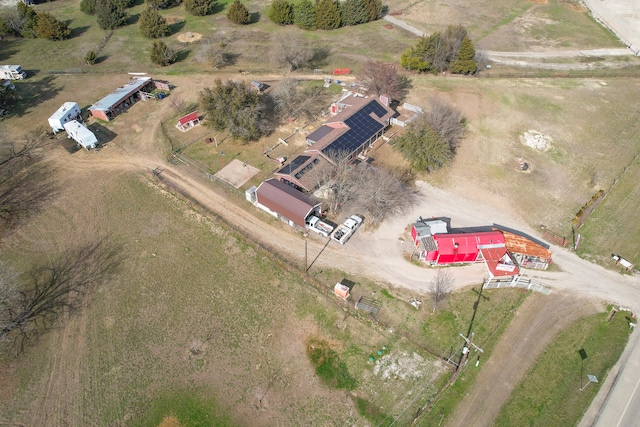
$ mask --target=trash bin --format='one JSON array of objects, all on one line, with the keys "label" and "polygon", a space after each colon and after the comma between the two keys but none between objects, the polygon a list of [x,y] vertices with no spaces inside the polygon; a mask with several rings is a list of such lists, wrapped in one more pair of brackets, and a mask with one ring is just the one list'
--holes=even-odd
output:
[{"label": "trash bin", "polygon": [[162,99],[166,96],[165,95],[164,93],[158,93],[157,95],[157,99],[161,100]]}]

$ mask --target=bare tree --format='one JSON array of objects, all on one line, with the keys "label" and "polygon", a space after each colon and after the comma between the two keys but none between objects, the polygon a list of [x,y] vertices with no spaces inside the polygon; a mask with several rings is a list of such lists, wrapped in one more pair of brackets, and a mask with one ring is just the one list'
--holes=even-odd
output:
[{"label": "bare tree", "polygon": [[401,74],[395,64],[368,60],[365,64],[359,76],[359,80],[368,88],[368,92],[373,94],[380,95],[385,94],[398,101],[404,100],[412,86],[411,80],[408,76]]},{"label": "bare tree", "polygon": [[283,32],[277,32],[272,38],[271,58],[275,63],[286,66],[290,72],[307,65],[314,57],[314,52],[305,38],[304,38],[296,31],[285,31]]},{"label": "bare tree", "polygon": [[0,344],[19,352],[23,349],[24,344],[39,333],[53,325],[60,315],[70,312],[80,307],[88,290],[106,277],[118,264],[118,250],[99,241],[66,251],[53,260],[31,270],[23,284],[17,284],[15,280],[0,279]]},{"label": "bare tree", "polygon": [[436,276],[430,285],[430,292],[433,308],[433,312],[436,312],[440,306],[449,296],[453,289],[454,280],[450,270],[442,269],[438,269]]},{"label": "bare tree", "polygon": [[20,143],[16,143],[5,134],[0,135],[0,220],[1,230],[5,232],[15,226],[27,216],[36,212],[48,201],[55,196],[57,189],[52,179],[53,169],[48,165],[40,161],[41,148],[47,142],[43,130],[38,130],[27,135]]},{"label": "bare tree", "polygon": [[187,105],[183,98],[179,95],[174,95],[170,97],[169,106],[177,113],[181,114],[185,112],[186,112],[186,105]]},{"label": "bare tree", "polygon": [[479,72],[484,69],[486,69],[490,62],[490,60],[486,52],[487,51],[476,49],[474,58],[476,62],[477,66],[477,72]]},{"label": "bare tree", "polygon": [[276,110],[280,117],[284,119],[304,117],[306,119],[313,119],[319,114],[326,103],[328,96],[328,91],[322,87],[316,86],[309,86],[300,88],[300,84],[296,79],[290,78],[286,78],[276,86],[272,92],[272,97],[274,101]]},{"label": "bare tree", "polygon": [[416,190],[403,180],[404,177],[401,171],[397,170],[393,172],[389,172],[381,168],[374,167],[366,163],[364,163],[353,169],[355,177],[355,183],[358,188],[356,199],[356,203],[364,209],[367,214],[367,218],[368,224],[378,224],[387,217],[404,211],[411,205],[415,203],[417,194]]},{"label": "bare tree", "polygon": [[429,102],[429,108],[425,115],[425,119],[430,126],[440,135],[446,140],[452,152],[456,149],[465,133],[465,120],[461,113],[448,103],[438,98],[431,98]]}]

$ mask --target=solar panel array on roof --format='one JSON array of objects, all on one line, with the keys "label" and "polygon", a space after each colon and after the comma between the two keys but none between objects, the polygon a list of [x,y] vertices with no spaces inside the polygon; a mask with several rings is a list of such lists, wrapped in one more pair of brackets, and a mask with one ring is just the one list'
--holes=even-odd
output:
[{"label": "solar panel array on roof", "polygon": [[377,120],[370,116],[372,112],[378,117],[383,117],[388,111],[374,99],[351,116],[344,121],[349,128],[346,132],[339,137],[333,142],[322,150],[323,153],[329,156],[345,152],[351,153],[356,150],[369,140],[373,136],[383,129],[384,125]]},{"label": "solar panel array on roof", "polygon": [[297,157],[292,160],[292,161],[277,172],[279,174],[283,174],[290,175],[308,160],[309,160],[311,156],[308,156],[302,155]]}]

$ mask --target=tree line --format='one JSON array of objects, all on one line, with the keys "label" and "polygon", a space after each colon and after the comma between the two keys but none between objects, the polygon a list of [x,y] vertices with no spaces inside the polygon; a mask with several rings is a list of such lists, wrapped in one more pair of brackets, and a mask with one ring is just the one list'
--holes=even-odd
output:
[{"label": "tree line", "polygon": [[295,25],[302,30],[331,30],[346,26],[357,25],[380,19],[383,12],[383,6],[381,0],[318,0],[314,2],[310,0],[302,0],[294,3],[288,0],[274,0],[269,8],[268,15],[269,19],[279,25]]},{"label": "tree line", "polygon": [[66,23],[60,21],[50,14],[46,12],[38,12],[32,7],[21,2],[18,2],[15,8],[9,8],[3,11],[0,15],[0,34],[11,35],[16,37],[33,38],[42,38],[50,40],[64,40],[70,37],[71,31]]}]

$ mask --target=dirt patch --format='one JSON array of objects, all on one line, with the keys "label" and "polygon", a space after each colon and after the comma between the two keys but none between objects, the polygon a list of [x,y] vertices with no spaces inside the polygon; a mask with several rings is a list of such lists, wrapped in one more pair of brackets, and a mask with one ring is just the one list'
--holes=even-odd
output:
[{"label": "dirt patch", "polygon": [[[528,298],[518,310],[513,320],[507,329],[463,401],[457,406],[457,410],[446,425],[450,426],[471,425],[491,425],[498,415],[502,406],[506,401],[515,387],[520,383],[526,374],[527,370],[545,348],[561,330],[580,318],[601,311],[602,307],[590,300],[579,299],[572,293],[555,293],[550,296],[534,295]],[[466,369],[477,369],[471,363]]]},{"label": "dirt patch", "polygon": [[248,164],[237,159],[234,159],[226,166],[221,170],[217,172],[214,176],[224,182],[236,188],[240,188],[245,183],[260,172],[260,170]]},{"label": "dirt patch", "polygon": [[186,32],[182,33],[177,34],[177,40],[182,43],[192,43],[198,41],[202,38],[202,34],[195,32]]}]

